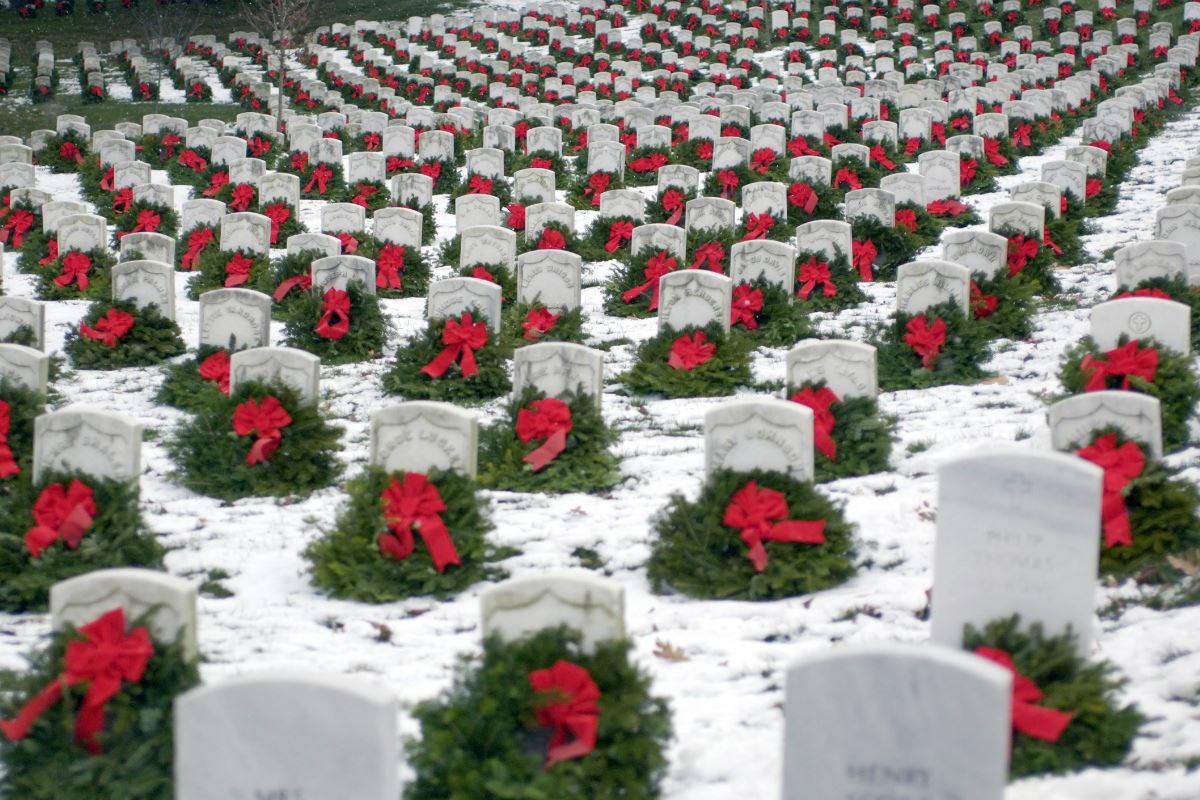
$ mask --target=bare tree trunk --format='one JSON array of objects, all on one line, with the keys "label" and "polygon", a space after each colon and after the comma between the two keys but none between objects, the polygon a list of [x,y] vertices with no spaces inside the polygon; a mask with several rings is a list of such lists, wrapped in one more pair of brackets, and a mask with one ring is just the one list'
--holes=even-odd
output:
[{"label": "bare tree trunk", "polygon": [[281,50],[280,55],[280,68],[278,74],[278,91],[276,125],[276,131],[281,134],[284,130],[283,123],[284,95],[284,85],[287,79],[288,69],[286,62],[286,51]]}]

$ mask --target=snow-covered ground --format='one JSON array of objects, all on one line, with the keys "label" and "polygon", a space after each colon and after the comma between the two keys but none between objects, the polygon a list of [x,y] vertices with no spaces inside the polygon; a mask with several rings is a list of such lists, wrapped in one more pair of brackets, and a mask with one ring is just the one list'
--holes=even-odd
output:
[{"label": "snow-covered ground", "polygon": [[[989,369],[1004,377],[985,384],[883,394],[881,410],[899,417],[899,437],[890,472],[828,484],[822,490],[845,503],[871,565],[844,586],[817,595],[769,603],[707,602],[650,593],[644,570],[651,546],[650,520],[673,490],[698,491],[703,474],[701,415],[720,400],[629,400],[608,389],[603,413],[619,431],[624,483],[608,497],[491,494],[496,542],[522,551],[502,565],[513,575],[581,565],[572,553],[582,547],[597,553],[602,571],[624,584],[635,658],[653,673],[656,691],[670,699],[676,733],[663,797],[672,800],[779,797],[782,766],[784,672],[795,659],[830,648],[885,641],[923,642],[929,625],[920,618],[931,583],[937,467],[960,455],[998,443],[1047,448],[1044,396],[1056,390],[1058,357],[1087,330],[1087,309],[1115,290],[1112,262],[1101,257],[1115,247],[1153,237],[1154,211],[1179,180],[1183,161],[1200,143],[1200,111],[1194,110],[1167,126],[1148,146],[1121,191],[1120,205],[1085,241],[1092,262],[1061,273],[1064,289],[1078,303],[1041,312],[1029,342],[997,342]],[[410,706],[448,688],[457,654],[478,648],[478,585],[447,603],[423,598],[378,606],[326,599],[309,584],[301,551],[333,522],[342,494],[336,486],[301,500],[252,499],[228,504],[195,495],[170,481],[171,465],[162,446],[183,414],[152,402],[162,374],[153,368],[69,373],[56,384],[65,402],[115,410],[140,418],[149,430],[141,483],[144,514],[168,549],[167,569],[199,584],[216,572],[233,597],[201,599],[199,636],[206,682],[278,666],[366,674]],[[1200,796],[1200,772],[1186,773],[1179,762],[1200,757],[1200,607],[1158,613],[1135,605],[1115,619],[1103,619],[1093,656],[1113,661],[1129,682],[1123,693],[1150,719],[1123,768],[1018,782],[1008,790],[1007,800],[1194,800]],[[322,411],[343,425],[347,476],[366,464],[370,410],[395,402],[379,389],[392,352],[423,326],[421,299],[381,302],[396,331],[386,358],[375,362],[322,369]],[[590,344],[622,337],[638,342],[654,334],[655,322],[612,318],[603,313],[600,287],[583,292]],[[0,667],[16,667],[47,627],[46,615],[0,615]],[[861,336],[864,323],[892,313],[894,285],[868,286],[871,304],[821,321],[823,334]],[[48,342],[54,351],[84,314],[85,302],[56,302],[48,306]],[[177,316],[187,342],[197,341],[197,305],[182,295],[188,275],[177,275]],[[1041,162],[1079,141],[1070,137],[1038,157],[1021,159],[1022,175],[1001,179],[1003,186],[1038,177]],[[757,379],[783,379],[783,350],[760,350],[754,359]],[[39,170],[38,185],[60,199],[78,198],[77,180]],[[33,297],[34,284],[5,257],[5,292]],[[1169,457],[1188,479],[1200,482],[1200,450],[1192,448]],[[631,365],[633,345],[612,347],[607,365],[610,376]],[[1096,608],[1136,591],[1127,585],[1098,590]],[[454,231],[444,196],[436,198],[440,236]],[[968,199],[981,212],[1008,195],[1003,191]],[[304,200],[301,215],[316,230],[319,204]],[[484,424],[500,419],[502,400],[481,409]],[[664,644],[683,651],[684,661],[655,657]],[[399,722],[405,735],[420,732],[405,712]],[[597,264],[589,276],[603,280],[610,265]],[[583,229],[595,215],[582,212],[577,221]]]}]

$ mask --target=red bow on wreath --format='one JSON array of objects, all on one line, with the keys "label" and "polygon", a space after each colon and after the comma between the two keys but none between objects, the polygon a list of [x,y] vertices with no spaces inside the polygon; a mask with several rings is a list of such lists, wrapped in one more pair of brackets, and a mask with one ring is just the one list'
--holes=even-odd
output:
[{"label": "red bow on wreath", "polygon": [[489,195],[493,194],[493,181],[478,175],[473,175],[470,180],[468,186],[468,194],[480,194]]},{"label": "red bow on wreath", "polygon": [[604,247],[607,252],[612,253],[618,249],[625,243],[631,241],[634,226],[631,222],[625,221],[616,221],[610,225],[608,233],[608,239]]},{"label": "red bow on wreath", "polygon": [[131,232],[155,232],[161,223],[161,218],[159,214],[152,210],[147,209],[139,212],[136,221],[135,225]]},{"label": "red bow on wreath", "polygon": [[1104,360],[1094,357],[1090,354],[1084,356],[1080,364],[1080,369],[1089,379],[1083,391],[1099,391],[1107,388],[1107,378],[1113,377],[1122,379],[1121,389],[1126,390],[1131,388],[1130,377],[1136,377],[1152,383],[1156,374],[1159,358],[1158,351],[1153,347],[1140,348],[1136,339],[1122,346],[1108,351],[1104,354]]},{"label": "red bow on wreath", "polygon": [[848,168],[842,168],[836,173],[833,184],[837,188],[844,183],[852,190],[857,190],[861,188],[861,182],[858,175],[853,171]]},{"label": "red bow on wreath", "polygon": [[600,202],[600,197],[608,188],[612,178],[606,173],[595,173],[590,176],[588,180],[588,184],[583,191],[582,196],[591,200],[593,206],[599,206]]},{"label": "red bow on wreath", "polygon": [[984,295],[981,290],[973,280],[970,284],[970,297],[969,304],[975,319],[982,319],[994,314],[998,304],[998,298],[994,295]]},{"label": "red bow on wreath", "polygon": [[[554,727],[548,747],[546,768],[563,761],[582,757],[594,751],[598,729],[600,691],[585,668],[560,659],[551,668],[532,671],[529,676],[531,688],[538,695],[536,710],[538,725]],[[575,737],[568,743],[568,736]]]},{"label": "red bow on wreath", "polygon": [[33,225],[35,218],[33,214],[27,210],[18,208],[12,211],[11,215],[0,233],[0,243],[8,243],[9,234],[12,234],[12,249],[20,249],[23,243],[23,238],[25,234]]},{"label": "red bow on wreath", "polygon": [[945,216],[956,217],[967,211],[969,207],[964,203],[951,199],[944,199],[930,202],[926,207],[928,213],[934,216]]},{"label": "red bow on wreath", "polygon": [[233,187],[231,194],[231,199],[228,204],[229,208],[239,212],[247,211],[254,200],[255,190],[253,185],[242,183]]},{"label": "red bow on wreath", "polygon": [[916,232],[917,226],[917,221],[915,211],[910,209],[900,209],[895,212],[894,221],[894,227],[904,230],[911,234]]},{"label": "red bow on wreath", "polygon": [[298,288],[302,291],[306,291],[311,288],[312,283],[310,270],[299,275],[288,278],[280,282],[273,295],[274,302],[281,302],[293,288]]},{"label": "red bow on wreath", "polygon": [[659,297],[659,278],[677,269],[678,265],[676,259],[670,256],[664,251],[660,251],[654,255],[650,257],[644,270],[645,283],[623,293],[622,298],[625,303],[630,303],[647,291],[652,291],[649,310],[653,311],[657,309]]},{"label": "red bow on wreath", "polygon": [[826,386],[816,389],[805,387],[791,396],[790,400],[812,409],[814,416],[814,447],[831,461],[836,461],[837,447],[831,435],[837,421],[829,407],[841,401],[834,392]]},{"label": "red bow on wreath", "polygon": [[960,162],[960,187],[964,187],[971,183],[976,174],[978,165],[974,159],[962,159]]},{"label": "red bow on wreath", "polygon": [[201,173],[207,170],[208,165],[206,160],[193,150],[187,148],[180,156],[178,160],[179,164],[192,170],[197,173]]},{"label": "red bow on wreath", "polygon": [[478,373],[475,352],[487,344],[488,330],[486,323],[474,323],[471,312],[464,312],[459,320],[447,319],[443,328],[442,341],[444,348],[429,364],[422,368],[421,372],[433,379],[440,378],[452,364],[459,360],[461,374],[465,377],[470,377]]},{"label": "red bow on wreath", "polygon": [[94,329],[81,321],[79,328],[79,333],[86,338],[100,342],[105,346],[111,348],[115,347],[118,341],[126,335],[134,326],[135,320],[132,315],[111,307],[97,322]]},{"label": "red bow on wreath", "polygon": [[209,187],[203,190],[202,194],[206,197],[213,198],[230,182],[228,171],[220,171],[215,173],[211,177]]},{"label": "red bow on wreath", "polygon": [[722,170],[716,174],[717,182],[720,189],[720,198],[729,199],[732,194],[740,185],[740,180],[736,172],[729,170]]},{"label": "red bow on wreath", "polygon": [[82,154],[77,145],[68,141],[60,145],[58,152],[59,157],[68,161],[75,161],[77,165],[81,166],[85,163]]},{"label": "red bow on wreath", "polygon": [[801,265],[799,271],[799,279],[801,286],[797,294],[802,298],[807,300],[818,285],[822,286],[822,291],[825,297],[835,297],[838,291],[832,279],[829,265],[824,262],[818,262],[816,257],[812,257],[806,262]]},{"label": "red bow on wreath", "polygon": [[281,225],[289,220],[291,216],[291,208],[283,202],[269,204],[264,210],[264,215],[268,217],[271,223],[270,236],[270,244],[274,245],[278,243]]},{"label": "red bow on wreath", "polygon": [[530,309],[522,323],[523,332],[523,338],[532,341],[536,341],[553,329],[561,317],[551,312],[543,306],[538,306]]},{"label": "red bow on wreath", "polygon": [[92,489],[79,480],[73,480],[68,488],[61,483],[50,484],[41,492],[32,509],[35,526],[26,532],[24,539],[28,551],[33,559],[40,559],[43,552],[55,542],[62,540],[71,551],[77,548],[86,532],[90,529],[97,511]]},{"label": "red bow on wreath", "polygon": [[688,269],[700,269],[707,264],[710,271],[719,273],[723,273],[722,261],[726,255],[725,248],[718,241],[710,241],[699,246],[696,251],[696,257]]},{"label": "red bow on wreath", "polygon": [[1028,123],[1023,123],[1017,125],[1011,137],[1012,145],[1015,147],[1020,146],[1027,147],[1031,146],[1030,136],[1032,132],[1032,125]]},{"label": "red bow on wreath", "polygon": [[546,227],[541,233],[536,249],[541,250],[560,250],[565,248],[566,242],[564,234],[554,228]]},{"label": "red bow on wreath", "polygon": [[60,287],[65,288],[74,282],[80,291],[86,291],[89,285],[89,274],[92,263],[90,257],[76,250],[67,254],[63,259],[61,274],[54,278],[54,283]]},{"label": "red bow on wreath", "polygon": [[238,405],[233,416],[233,425],[235,433],[240,437],[253,434],[257,437],[245,459],[247,465],[252,465],[269,460],[281,444],[283,434],[281,429],[290,425],[293,419],[280,402],[273,396],[267,395],[259,402],[252,397]]},{"label": "red bow on wreath", "polygon": [[1108,434],[1096,438],[1092,444],[1077,451],[1077,455],[1103,469],[1102,519],[1106,547],[1110,548],[1120,545],[1132,546],[1131,527],[1123,491],[1128,484],[1142,473],[1145,465],[1145,455],[1135,442],[1129,441],[1118,447],[1116,434]]},{"label": "red bow on wreath", "polygon": [[1008,239],[1007,252],[1007,263],[1010,277],[1014,277],[1022,272],[1031,260],[1035,259],[1039,251],[1039,244],[1036,238],[1026,238],[1024,234],[1016,234]]},{"label": "red bow on wreath", "polygon": [[379,536],[378,545],[382,554],[402,562],[415,550],[414,530],[421,537],[439,574],[450,564],[459,565],[461,561],[450,535],[440,515],[447,508],[435,486],[424,473],[406,472],[402,482],[395,475],[380,495],[388,530]]},{"label": "red bow on wreath", "polygon": [[153,644],[145,627],[139,627],[126,634],[126,623],[123,609],[117,608],[80,627],[79,632],[86,638],[69,642],[66,646],[63,674],[25,704],[14,721],[0,721],[0,729],[11,742],[23,739],[36,721],[62,698],[64,685],[71,686],[86,683],[88,688],[76,717],[74,740],[94,756],[102,751],[98,736],[105,728],[105,704],[120,691],[123,682],[139,683],[147,664],[154,652]]},{"label": "red bow on wreath", "polygon": [[222,350],[214,353],[198,365],[198,373],[202,379],[217,383],[219,391],[223,394],[228,395],[229,391],[231,362],[228,353]]},{"label": "red bow on wreath", "polygon": [[763,213],[761,214],[748,214],[746,221],[746,234],[742,237],[741,241],[747,241],[765,239],[776,222],[774,218],[770,213]]},{"label": "red bow on wreath", "polygon": [[672,345],[668,359],[668,364],[672,369],[690,371],[696,367],[710,361],[715,355],[716,345],[708,342],[704,331],[697,331],[691,335],[685,334],[679,336]]},{"label": "red bow on wreath", "polygon": [[1072,719],[1074,714],[1034,705],[1044,698],[1044,694],[1031,679],[1017,672],[1011,657],[1007,652],[995,648],[977,647],[975,654],[1009,670],[1013,678],[1011,708],[1012,727],[1021,734],[1053,743],[1057,742]]},{"label": "red bow on wreath", "polygon": [[724,512],[722,524],[739,530],[742,540],[749,547],[748,557],[758,572],[762,572],[769,561],[763,542],[770,541],[811,544],[821,544],[825,542],[823,520],[809,521],[786,520],[789,511],[785,497],[782,493],[769,489],[760,489],[754,481],[750,481],[732,496]]},{"label": "red bow on wreath", "polygon": [[20,474],[20,469],[15,460],[14,455],[8,442],[8,438],[11,427],[11,406],[5,401],[0,399],[0,479],[5,479]]},{"label": "red bow on wreath", "polygon": [[112,209],[115,214],[123,214],[130,210],[133,200],[133,191],[131,187],[125,187],[114,193],[112,203]]},{"label": "red bow on wreath", "polygon": [[885,149],[881,144],[876,144],[869,149],[869,158],[871,162],[877,163],[888,171],[894,170],[896,166],[894,162],[889,158]]},{"label": "red bow on wreath", "polygon": [[405,248],[395,244],[389,243],[383,245],[378,254],[376,261],[377,272],[376,277],[376,286],[380,289],[402,290],[401,272],[404,266]]},{"label": "red bow on wreath", "polygon": [[182,258],[181,264],[184,269],[189,270],[194,269],[202,251],[214,240],[214,231],[209,228],[200,228],[191,233],[188,240],[188,248]]},{"label": "red bow on wreath", "polygon": [[928,370],[932,368],[945,342],[947,327],[945,322],[939,318],[935,318],[931,326],[923,315],[912,318],[908,323],[903,339],[905,343],[921,358],[923,367]]},{"label": "red bow on wreath", "polygon": [[763,297],[760,289],[752,287],[748,284],[740,284],[734,288],[731,313],[731,324],[736,325],[740,324],[748,330],[753,330],[757,328],[757,322],[756,315],[763,309]]},{"label": "red bow on wreath", "polygon": [[631,161],[629,165],[631,170],[636,173],[644,173],[659,170],[669,162],[667,156],[661,153],[653,153],[646,156],[640,157]]},{"label": "red bow on wreath", "polygon": [[788,196],[788,200],[791,205],[800,209],[807,215],[811,215],[817,206],[819,201],[819,195],[806,183],[798,182],[793,184],[789,187]]},{"label": "red bow on wreath", "polygon": [[674,189],[669,189],[663,194],[662,203],[663,210],[669,214],[666,224],[676,225],[682,217],[685,209],[685,194]]},{"label": "red bow on wreath", "polygon": [[322,300],[322,314],[316,326],[316,333],[323,338],[338,341],[348,333],[350,324],[350,297],[347,292],[331,287],[324,294]]},{"label": "red bow on wreath", "polygon": [[545,398],[532,402],[529,406],[518,411],[516,426],[516,433],[522,443],[527,444],[536,440],[544,440],[543,444],[523,458],[523,462],[530,465],[534,472],[539,471],[566,449],[566,438],[573,426],[572,416],[568,405],[557,398]]},{"label": "red bow on wreath", "polygon": [[810,147],[806,139],[800,135],[789,140],[788,145],[789,152],[793,157],[812,156],[820,156],[819,152]]},{"label": "red bow on wreath", "polygon": [[310,179],[303,189],[304,193],[311,192],[314,186],[316,186],[318,193],[323,196],[327,193],[328,183],[333,177],[333,171],[327,164],[319,164],[313,171]]},{"label": "red bow on wreath", "polygon": [[525,227],[525,207],[519,204],[514,203],[507,206],[508,217],[507,218],[507,227],[514,231],[524,231]]},{"label": "red bow on wreath", "polygon": [[236,252],[225,264],[225,271],[226,277],[223,284],[225,288],[230,288],[240,286],[248,282],[252,265],[251,259],[245,257],[240,253]]},{"label": "red bow on wreath", "polygon": [[777,155],[773,149],[769,148],[762,148],[752,153],[750,168],[760,175],[765,175],[774,163]]},{"label": "red bow on wreath", "polygon": [[852,266],[860,273],[860,279],[865,282],[872,282],[874,263],[878,253],[873,241],[869,240],[862,241],[852,240]]},{"label": "red bow on wreath", "polygon": [[985,138],[984,143],[984,152],[985,156],[990,163],[997,166],[1003,166],[1008,164],[1009,160],[1000,153],[1000,145],[999,140],[990,138]]}]

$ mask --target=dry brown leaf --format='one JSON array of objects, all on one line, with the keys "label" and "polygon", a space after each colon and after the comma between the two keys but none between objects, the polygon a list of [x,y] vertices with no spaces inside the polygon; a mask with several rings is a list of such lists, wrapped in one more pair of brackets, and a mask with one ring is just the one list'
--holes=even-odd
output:
[{"label": "dry brown leaf", "polygon": [[672,645],[664,640],[658,639],[656,642],[653,654],[657,657],[666,660],[676,662],[680,662],[689,660],[683,649]]},{"label": "dry brown leaf", "polygon": [[1192,553],[1180,555],[1167,555],[1165,560],[1173,567],[1179,570],[1189,577],[1195,577],[1200,574],[1200,552],[1192,552]]}]

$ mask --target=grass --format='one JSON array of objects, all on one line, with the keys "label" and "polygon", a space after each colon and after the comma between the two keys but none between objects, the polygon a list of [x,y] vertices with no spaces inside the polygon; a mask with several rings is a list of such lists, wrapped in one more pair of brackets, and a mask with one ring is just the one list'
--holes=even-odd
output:
[{"label": "grass", "polygon": [[85,104],[80,97],[64,96],[35,105],[27,103],[0,102],[0,134],[28,136],[30,131],[38,129],[54,129],[57,116],[61,114],[77,114],[85,117],[93,130],[112,129],[116,123],[127,121],[140,123],[142,115],[156,113],[185,118],[192,124],[206,118],[233,121],[238,113],[246,109],[236,104],[202,104],[134,103],[126,101],[112,101],[100,104]]}]

